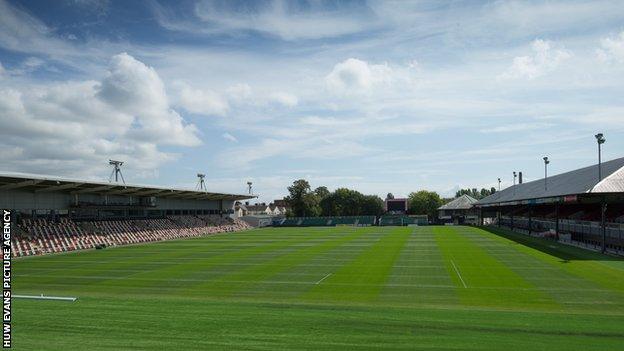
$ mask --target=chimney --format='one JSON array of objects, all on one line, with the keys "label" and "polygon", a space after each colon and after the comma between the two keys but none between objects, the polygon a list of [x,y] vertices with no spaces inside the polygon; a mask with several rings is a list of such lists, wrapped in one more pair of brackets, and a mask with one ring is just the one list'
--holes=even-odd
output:
[{"label": "chimney", "polygon": [[519,172],[519,184],[522,184],[523,183],[523,179],[522,172]]}]

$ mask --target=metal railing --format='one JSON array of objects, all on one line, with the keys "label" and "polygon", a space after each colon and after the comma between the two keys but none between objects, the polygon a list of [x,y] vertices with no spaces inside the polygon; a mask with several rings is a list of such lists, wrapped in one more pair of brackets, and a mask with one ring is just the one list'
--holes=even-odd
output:
[{"label": "metal railing", "polygon": [[[602,228],[599,222],[575,220],[563,219],[559,219],[559,233],[571,234],[582,239],[593,240],[602,240]],[[511,217],[501,217],[501,225],[525,230],[537,233],[556,230],[556,223],[554,220],[534,219],[529,220],[527,217],[513,217],[513,224]],[[607,241],[624,243],[624,224],[620,223],[606,223],[606,233]]]}]

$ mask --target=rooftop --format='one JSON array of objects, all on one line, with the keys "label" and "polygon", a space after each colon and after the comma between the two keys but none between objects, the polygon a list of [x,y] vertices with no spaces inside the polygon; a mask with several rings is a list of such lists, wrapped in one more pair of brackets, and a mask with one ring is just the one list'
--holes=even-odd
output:
[{"label": "rooftop", "polygon": [[473,204],[477,202],[478,200],[466,194],[461,196],[438,208],[438,210],[458,210],[469,209],[473,207]]},{"label": "rooftop", "polygon": [[56,191],[75,194],[86,193],[108,195],[149,196],[164,197],[186,199],[211,200],[241,200],[253,198],[254,196],[241,194],[233,194],[209,192],[187,189],[181,189],[144,185],[137,185],[114,183],[109,183],[86,180],[72,179],[57,177],[18,173],[0,173],[0,191],[4,190],[17,189],[29,191],[36,193],[52,192]]},{"label": "rooftop", "polygon": [[557,197],[571,195],[592,194],[620,193],[624,192],[624,157],[602,163],[602,182],[598,178],[598,164],[593,165],[557,175],[549,176],[545,184],[544,178],[537,180],[509,187],[478,201],[476,205],[486,205],[544,198]]}]

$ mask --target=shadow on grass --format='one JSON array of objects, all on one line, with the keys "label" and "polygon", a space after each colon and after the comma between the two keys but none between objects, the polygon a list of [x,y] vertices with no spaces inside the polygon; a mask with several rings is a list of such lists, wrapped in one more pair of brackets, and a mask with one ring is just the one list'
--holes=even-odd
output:
[{"label": "shadow on grass", "polygon": [[604,254],[573,246],[562,244],[552,240],[543,238],[533,237],[523,234],[517,233],[507,229],[495,227],[485,226],[480,228],[486,231],[513,241],[519,244],[532,248],[561,259],[563,263],[576,260],[607,261],[624,261],[624,258]]}]

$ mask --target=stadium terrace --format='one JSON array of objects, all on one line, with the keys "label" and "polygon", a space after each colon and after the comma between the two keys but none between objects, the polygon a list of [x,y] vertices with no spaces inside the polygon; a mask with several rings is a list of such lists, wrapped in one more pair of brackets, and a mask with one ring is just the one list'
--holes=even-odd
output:
[{"label": "stadium terrace", "polygon": [[601,164],[586,167],[526,183],[520,183],[493,194],[473,204],[480,212],[481,224],[487,223],[505,227],[531,235],[541,235],[572,244],[622,254],[624,247],[624,158],[618,158]]},{"label": "stadium terrace", "polygon": [[17,233],[13,237],[12,256],[25,256],[155,241],[248,229],[248,224],[229,217],[233,212],[234,201],[253,198],[249,195],[215,193],[204,191],[115,183],[104,183],[34,175],[0,174],[0,207],[14,211],[13,219],[17,224]]}]

